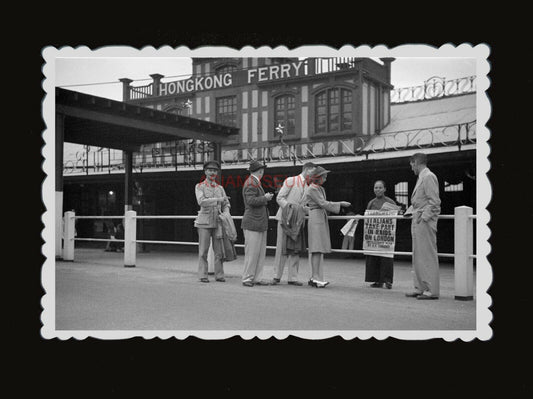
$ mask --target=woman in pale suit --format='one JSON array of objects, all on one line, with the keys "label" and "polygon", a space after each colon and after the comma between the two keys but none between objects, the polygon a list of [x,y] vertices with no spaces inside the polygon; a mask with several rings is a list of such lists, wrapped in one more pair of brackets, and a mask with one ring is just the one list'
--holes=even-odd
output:
[{"label": "woman in pale suit", "polygon": [[312,276],[308,283],[312,287],[322,288],[330,283],[324,280],[322,260],[323,254],[331,252],[331,245],[329,227],[327,216],[328,212],[339,213],[341,207],[349,207],[351,204],[345,201],[335,202],[327,201],[325,191],[322,186],[327,179],[327,174],[331,172],[318,165],[311,178],[311,183],[306,189],[304,195],[304,202],[309,208],[308,233],[308,245],[311,256],[311,260]]}]

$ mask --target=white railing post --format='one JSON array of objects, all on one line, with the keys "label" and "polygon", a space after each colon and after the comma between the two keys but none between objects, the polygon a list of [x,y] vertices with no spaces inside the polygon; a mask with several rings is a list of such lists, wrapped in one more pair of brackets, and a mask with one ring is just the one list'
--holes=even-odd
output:
[{"label": "white railing post", "polygon": [[64,229],[63,225],[64,221],[61,216],[62,215],[63,201],[63,192],[56,192],[56,199],[55,203],[56,207],[55,222],[55,255],[56,259],[62,259],[62,242],[64,235]]},{"label": "white railing post", "polygon": [[455,207],[454,220],[454,264],[455,286],[455,300],[473,300],[473,259],[469,256],[473,254],[473,221],[470,217],[473,213],[471,207],[463,206]]},{"label": "white railing post", "polygon": [[62,257],[64,261],[74,261],[74,248],[75,240],[74,242],[75,232],[75,212],[71,211],[64,212],[64,226],[63,249],[63,253]]},{"label": "white railing post", "polygon": [[124,267],[135,267],[136,259],[136,212],[131,210],[125,211],[124,228]]}]

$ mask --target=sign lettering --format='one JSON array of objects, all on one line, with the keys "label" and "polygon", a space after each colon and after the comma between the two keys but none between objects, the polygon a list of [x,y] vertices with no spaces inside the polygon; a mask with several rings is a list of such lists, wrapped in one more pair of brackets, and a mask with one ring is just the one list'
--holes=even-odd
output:
[{"label": "sign lettering", "polygon": [[278,65],[272,65],[248,69],[244,71],[236,71],[219,75],[215,75],[192,77],[188,79],[169,82],[160,82],[158,96],[163,96],[176,95],[200,91],[218,89],[234,86],[238,86],[254,84],[284,79],[288,79],[300,77],[308,75],[307,60]]},{"label": "sign lettering", "polygon": [[[393,252],[395,247],[396,219],[388,218],[377,218],[365,219],[364,223],[363,244],[363,250],[389,252]],[[396,216],[399,212],[396,210],[365,210],[365,216]],[[393,254],[364,253],[367,255],[393,258]]]}]

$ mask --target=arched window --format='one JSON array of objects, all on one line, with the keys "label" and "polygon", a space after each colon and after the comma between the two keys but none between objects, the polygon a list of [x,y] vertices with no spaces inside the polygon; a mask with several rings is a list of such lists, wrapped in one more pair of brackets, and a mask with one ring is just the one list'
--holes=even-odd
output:
[{"label": "arched window", "polygon": [[323,91],[316,95],[315,100],[315,129],[317,133],[336,132],[351,130],[353,118],[352,109],[352,90],[341,88],[331,88]]},{"label": "arched window", "polygon": [[295,97],[292,95],[285,95],[275,98],[275,118],[274,122],[276,127],[282,125],[284,134],[290,136],[295,134],[295,127],[296,123],[295,112]]},{"label": "arched window", "polygon": [[223,75],[227,73],[230,73],[236,70],[237,70],[237,66],[233,64],[225,64],[216,68],[215,73],[217,75]]}]

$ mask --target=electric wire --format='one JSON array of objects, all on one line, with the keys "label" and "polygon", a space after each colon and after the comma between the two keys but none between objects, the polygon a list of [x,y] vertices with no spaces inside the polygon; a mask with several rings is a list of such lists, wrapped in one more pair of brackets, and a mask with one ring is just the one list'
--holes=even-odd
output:
[{"label": "electric wire", "polygon": [[[166,76],[162,79],[184,78],[185,77],[189,78],[194,76],[197,77],[202,77],[213,76],[217,75],[219,70],[226,66],[230,65],[234,65],[234,62],[228,61],[227,63],[221,64],[212,72],[196,74],[192,72],[184,74]],[[100,85],[121,84],[123,83],[117,80],[117,81],[98,82],[78,84],[63,85],[57,86],[61,88],[76,87],[91,86]],[[248,71],[249,67],[243,68],[237,68],[228,71],[231,73],[236,72]],[[152,78],[144,78],[142,79],[132,79],[133,82],[152,81]]]}]

